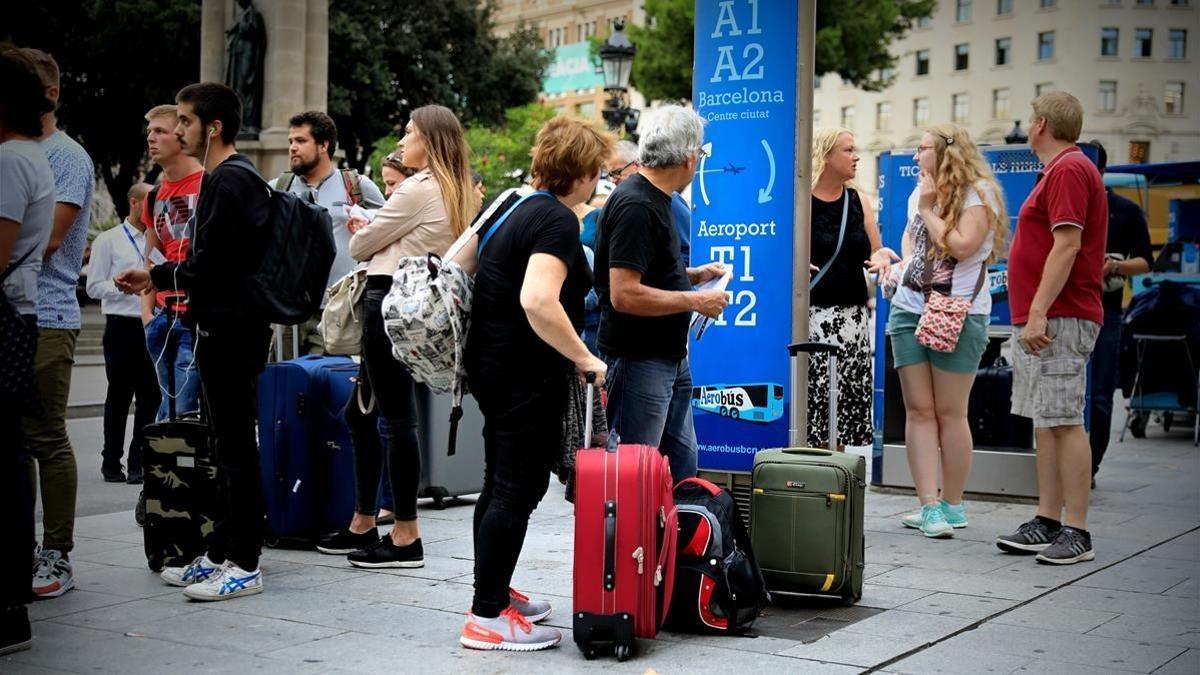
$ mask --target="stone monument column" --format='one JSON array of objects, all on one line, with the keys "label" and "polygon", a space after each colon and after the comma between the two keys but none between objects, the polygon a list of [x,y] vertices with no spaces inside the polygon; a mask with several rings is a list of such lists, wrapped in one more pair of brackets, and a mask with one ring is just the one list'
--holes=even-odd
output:
[{"label": "stone monument column", "polygon": [[[253,0],[254,8],[261,13],[266,32],[266,51],[264,63],[261,131],[255,140],[238,140],[237,147],[253,161],[268,180],[288,168],[287,122],[292,115],[305,110],[326,110],[328,88],[328,24],[329,0]],[[242,10],[234,0],[202,0],[200,81],[224,81],[226,60],[226,31],[236,20]]]}]

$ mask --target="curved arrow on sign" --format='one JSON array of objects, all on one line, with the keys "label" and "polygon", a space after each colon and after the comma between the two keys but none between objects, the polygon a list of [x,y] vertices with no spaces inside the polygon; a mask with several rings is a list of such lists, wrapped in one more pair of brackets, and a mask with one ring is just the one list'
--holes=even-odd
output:
[{"label": "curved arrow on sign", "polygon": [[712,154],[712,143],[710,142],[702,146],[703,155],[701,159],[698,173],[699,177],[699,183],[701,196],[703,201],[706,206],[710,205],[710,201],[706,191],[705,178],[705,166],[707,158]]},{"label": "curved arrow on sign", "polygon": [[765,189],[760,188],[758,192],[758,203],[765,203],[773,199],[771,193],[774,185],[776,169],[772,150],[766,139],[761,139],[761,143],[766,153],[769,165],[769,178],[768,183]]}]

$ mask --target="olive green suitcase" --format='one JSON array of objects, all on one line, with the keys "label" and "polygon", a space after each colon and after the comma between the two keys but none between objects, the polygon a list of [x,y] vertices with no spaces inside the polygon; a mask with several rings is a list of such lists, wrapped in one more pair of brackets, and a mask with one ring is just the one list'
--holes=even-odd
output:
[{"label": "olive green suitcase", "polygon": [[[848,607],[862,597],[864,542],[865,461],[862,457],[825,449],[805,448],[766,449],[756,454],[752,472],[751,541],[771,594],[818,594],[839,596]],[[803,343],[789,346],[793,365],[792,387],[794,392],[799,379],[795,371],[798,353],[827,352],[830,356],[830,447],[836,449],[836,347],[817,343]],[[806,426],[792,416],[792,438]]]}]

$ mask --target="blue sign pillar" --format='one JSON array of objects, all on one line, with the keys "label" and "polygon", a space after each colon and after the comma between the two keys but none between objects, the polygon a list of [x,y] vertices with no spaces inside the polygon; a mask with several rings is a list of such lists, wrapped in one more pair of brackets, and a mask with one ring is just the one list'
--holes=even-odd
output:
[{"label": "blue sign pillar", "polygon": [[718,260],[733,268],[728,290],[730,303],[724,314],[697,339],[692,337],[690,356],[694,383],[692,401],[701,469],[749,471],[755,451],[788,445],[789,362],[785,347],[792,339],[793,217],[796,130],[797,32],[798,0],[697,0],[695,22],[694,105],[706,122],[704,151],[692,187],[692,265]]}]

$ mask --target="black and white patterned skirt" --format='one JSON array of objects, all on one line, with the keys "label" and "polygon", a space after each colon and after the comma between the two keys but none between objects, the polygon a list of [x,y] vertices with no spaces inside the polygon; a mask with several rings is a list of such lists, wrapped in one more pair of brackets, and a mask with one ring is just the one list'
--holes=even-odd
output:
[{"label": "black and white patterned skirt", "polygon": [[[873,398],[872,357],[870,346],[871,314],[866,306],[850,307],[813,307],[810,316],[810,341],[836,344],[841,347],[838,359],[838,417],[837,442],[849,446],[868,446],[872,444],[873,434],[871,411]],[[828,415],[829,395],[828,356],[821,354],[810,356],[808,372],[808,442],[811,447],[828,447],[829,427]]]}]

